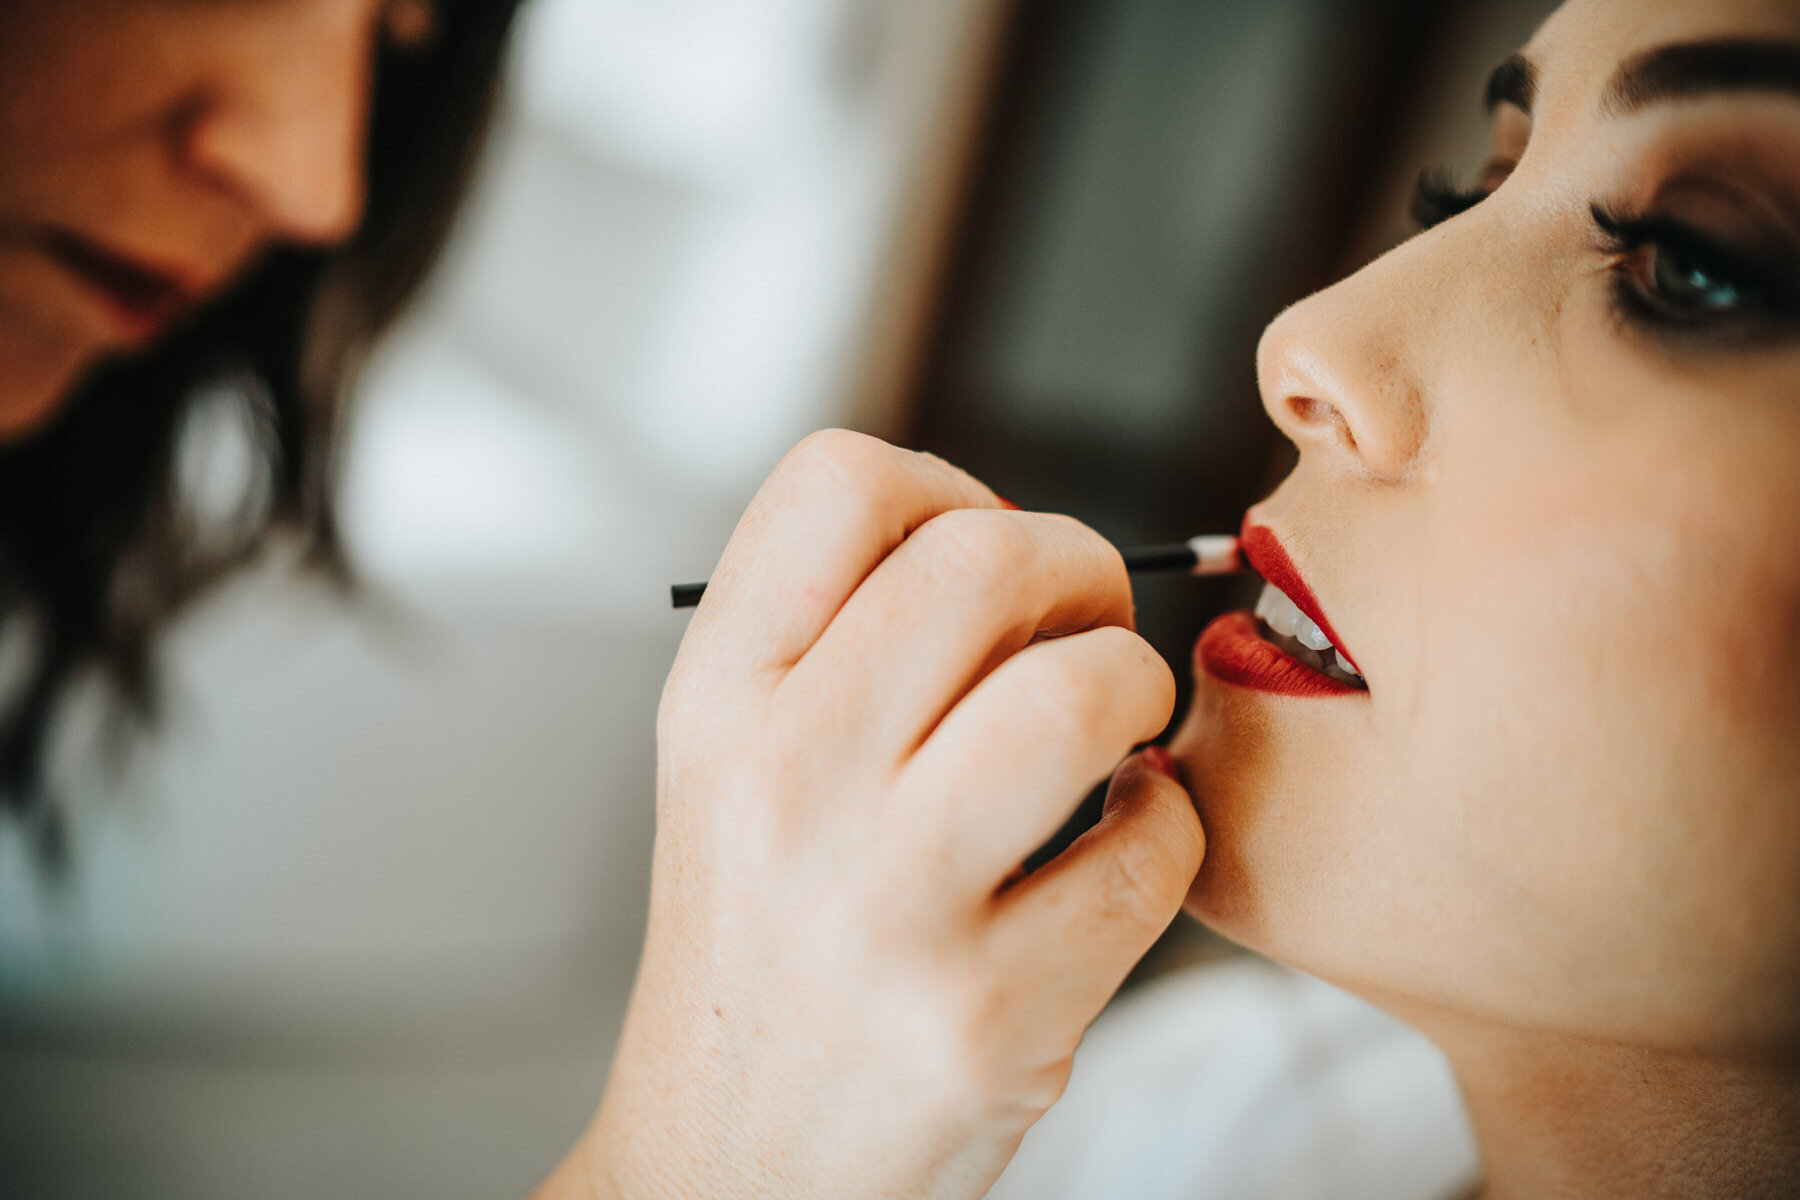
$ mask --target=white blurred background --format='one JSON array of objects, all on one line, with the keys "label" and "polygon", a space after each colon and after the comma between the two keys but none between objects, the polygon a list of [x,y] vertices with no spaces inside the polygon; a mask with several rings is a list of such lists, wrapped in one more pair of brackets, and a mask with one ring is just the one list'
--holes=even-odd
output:
[{"label": "white blurred background", "polygon": [[971,115],[996,6],[980,0],[536,0],[525,9],[491,151],[457,239],[423,302],[385,346],[366,381],[345,466],[342,521],[365,591],[353,600],[293,581],[281,564],[235,584],[183,624],[168,651],[169,719],[116,771],[93,757],[91,731],[70,732],[62,762],[79,800],[73,885],[47,892],[10,825],[0,831],[0,1163],[34,1197],[489,1197],[522,1194],[565,1149],[596,1103],[638,947],[652,831],[654,704],[685,620],[669,610],[667,584],[706,575],[749,493],[786,447],[810,429],[866,417],[914,322]]}]

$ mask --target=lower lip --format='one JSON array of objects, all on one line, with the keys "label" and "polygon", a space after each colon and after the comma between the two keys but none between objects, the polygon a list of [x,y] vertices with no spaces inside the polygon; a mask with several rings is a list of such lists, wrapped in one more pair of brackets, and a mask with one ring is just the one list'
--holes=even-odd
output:
[{"label": "lower lip", "polygon": [[1226,684],[1277,695],[1304,697],[1356,696],[1360,691],[1306,666],[1259,636],[1255,619],[1250,613],[1236,612],[1220,617],[1203,632],[1195,651],[1198,664],[1208,676]]},{"label": "lower lip", "polygon": [[180,297],[173,289],[164,295],[146,296],[127,295],[90,271],[81,263],[51,249],[51,256],[57,263],[105,313],[120,339],[129,346],[142,346],[152,341],[171,325],[184,306]]}]

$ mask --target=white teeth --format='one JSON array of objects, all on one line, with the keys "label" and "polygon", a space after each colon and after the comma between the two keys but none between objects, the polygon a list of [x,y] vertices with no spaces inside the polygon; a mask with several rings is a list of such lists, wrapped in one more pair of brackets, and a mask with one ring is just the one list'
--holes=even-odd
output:
[{"label": "white teeth", "polygon": [[1322,652],[1332,647],[1332,643],[1319,626],[1309,618],[1302,615],[1294,635],[1304,645],[1316,651]]},{"label": "white teeth", "polygon": [[1272,585],[1265,584],[1254,612],[1275,634],[1293,638],[1309,649],[1323,656],[1323,664],[1331,664],[1352,680],[1361,681],[1361,674],[1332,642],[1319,625],[1301,611],[1287,595]]},{"label": "white teeth", "polygon": [[1279,603],[1279,592],[1270,585],[1266,585],[1259,596],[1254,615],[1266,623]]},{"label": "white teeth", "polygon": [[1284,636],[1294,636],[1301,622],[1308,620],[1291,599],[1272,585],[1266,585],[1261,602],[1258,606],[1258,615],[1276,632]]}]

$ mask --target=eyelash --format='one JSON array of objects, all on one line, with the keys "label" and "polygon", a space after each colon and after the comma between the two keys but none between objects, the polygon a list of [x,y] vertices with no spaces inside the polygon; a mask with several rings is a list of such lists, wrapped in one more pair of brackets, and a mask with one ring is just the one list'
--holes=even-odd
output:
[{"label": "eyelash", "polygon": [[[1791,257],[1770,251],[1750,252],[1729,246],[1679,220],[1656,213],[1630,213],[1596,204],[1589,210],[1616,260],[1613,273],[1612,302],[1620,317],[1646,331],[1671,340],[1740,345],[1790,339],[1800,332],[1800,296],[1788,272],[1765,265],[1770,259],[1791,261]],[[1688,269],[1688,282],[1700,277],[1728,289],[1737,300],[1728,308],[1681,302],[1670,294],[1659,278],[1663,258]]]},{"label": "eyelash", "polygon": [[[1670,339],[1744,343],[1800,335],[1800,286],[1789,279],[1786,272],[1759,264],[1775,255],[1734,250],[1682,222],[1663,215],[1630,213],[1596,204],[1589,210],[1614,260],[1611,301],[1617,314],[1637,327]],[[1474,208],[1492,194],[1490,188],[1459,188],[1445,171],[1430,171],[1419,177],[1410,206],[1412,219],[1421,232]],[[1705,277],[1729,286],[1743,301],[1728,310],[1677,304],[1658,284],[1658,256],[1673,255],[1675,262],[1698,270]]]},{"label": "eyelash", "polygon": [[1411,219],[1420,231],[1427,230],[1473,208],[1491,194],[1486,188],[1462,188],[1455,184],[1448,172],[1441,170],[1430,170],[1423,173],[1416,183],[1410,206]]}]

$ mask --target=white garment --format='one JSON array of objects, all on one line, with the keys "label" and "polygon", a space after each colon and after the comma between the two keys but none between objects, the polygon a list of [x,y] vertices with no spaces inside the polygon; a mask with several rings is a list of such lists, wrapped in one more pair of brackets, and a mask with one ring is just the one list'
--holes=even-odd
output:
[{"label": "white garment", "polygon": [[1095,1024],[1078,1053],[1066,1096],[1033,1129],[988,1200],[1446,1200],[1464,1193],[1478,1177],[1478,1160],[1468,1122],[1447,1061],[1422,1035],[1336,988],[1261,960],[1248,959],[1176,973],[1124,998]]}]

